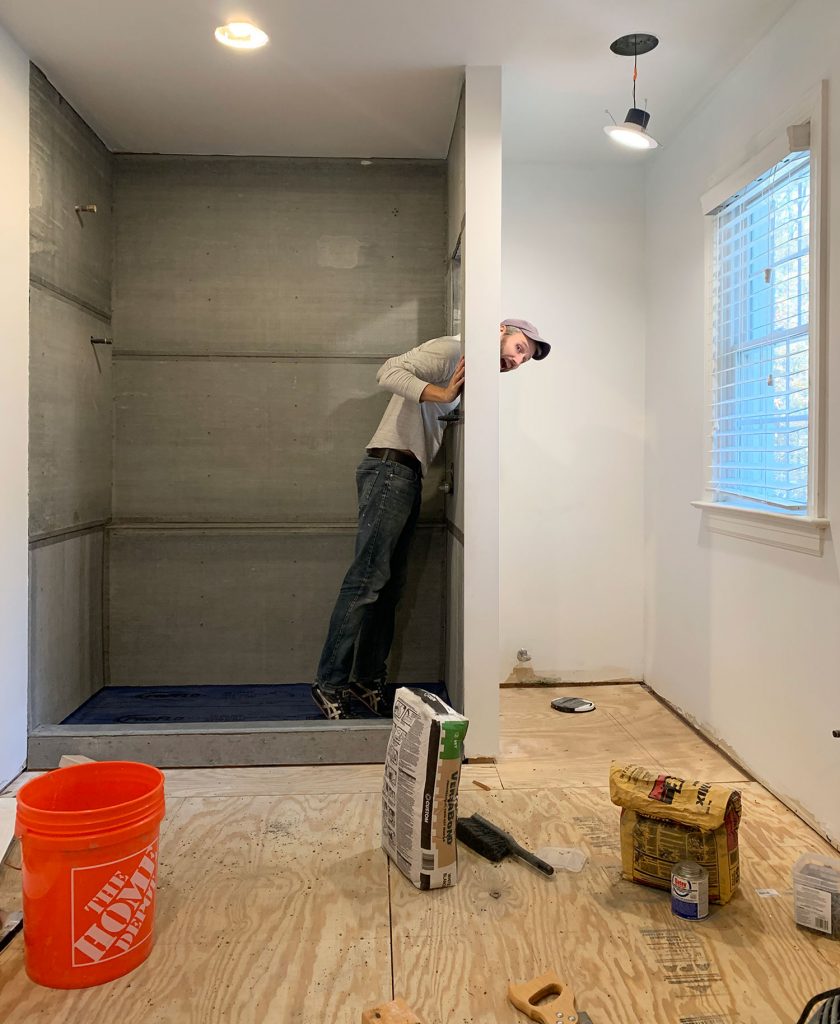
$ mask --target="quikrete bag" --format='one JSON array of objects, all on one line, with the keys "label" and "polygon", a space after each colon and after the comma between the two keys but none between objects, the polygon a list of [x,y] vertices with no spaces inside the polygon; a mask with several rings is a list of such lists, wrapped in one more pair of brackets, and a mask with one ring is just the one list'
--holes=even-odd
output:
[{"label": "quikrete bag", "polygon": [[741,814],[741,794],[728,786],[691,781],[653,771],[637,765],[622,765],[613,761],[610,772],[610,794],[612,802],[621,807],[620,837],[623,877],[631,881],[663,889],[670,889],[672,867],[681,860],[692,860],[702,865],[709,871],[709,897],[712,902],[724,904],[730,900],[739,883],[738,831]]},{"label": "quikrete bag", "polygon": [[383,781],[382,814],[382,846],[386,853],[418,889],[426,890],[452,886],[457,882],[456,833],[458,787],[461,767],[463,742],[469,721],[430,692],[400,688],[396,693],[392,729],[387,749]]}]

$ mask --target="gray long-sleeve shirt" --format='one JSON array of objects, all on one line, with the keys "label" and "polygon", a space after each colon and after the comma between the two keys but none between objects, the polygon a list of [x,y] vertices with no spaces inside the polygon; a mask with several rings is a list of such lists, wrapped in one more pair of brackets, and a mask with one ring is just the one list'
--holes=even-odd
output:
[{"label": "gray long-sleeve shirt", "polygon": [[387,360],[377,372],[377,383],[394,394],[374,435],[368,444],[367,448],[393,448],[412,452],[421,463],[423,476],[440,448],[446,424],[439,421],[438,417],[457,407],[461,398],[451,403],[420,402],[420,396],[428,384],[444,387],[448,385],[461,356],[460,338],[456,336],[446,336],[428,341],[405,353]]}]

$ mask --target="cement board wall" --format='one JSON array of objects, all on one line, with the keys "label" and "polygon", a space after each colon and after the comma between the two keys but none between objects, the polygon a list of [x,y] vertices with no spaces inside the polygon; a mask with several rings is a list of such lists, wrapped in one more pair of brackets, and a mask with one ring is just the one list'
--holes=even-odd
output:
[{"label": "cement board wall", "polygon": [[[376,387],[375,370],[390,355],[445,333],[446,169],[439,162],[326,160],[118,156],[115,160],[116,231],[114,296],[115,466],[113,494],[115,525],[111,533],[110,660],[112,683],[299,682],[312,679],[337,588],[351,558],[356,508],[354,472],[389,397]],[[443,531],[421,532],[410,571],[412,591],[404,606],[394,665],[407,682],[442,679],[444,646]],[[424,522],[442,524],[443,506],[437,467],[426,480]],[[225,523],[225,530],[177,532],[170,527]],[[275,529],[253,532],[248,524],[269,524]],[[141,523],[159,524],[160,530],[131,529]]]},{"label": "cement board wall", "polygon": [[[47,80],[40,70],[32,66],[30,84],[30,221],[31,255],[30,272],[32,277],[107,315],[111,310],[112,222],[112,155],[80,117]],[[96,213],[76,213],[75,206],[96,205]]]},{"label": "cement board wall", "polygon": [[30,725],[57,724],[103,685],[102,596],[104,531],[101,528],[32,545],[30,549]]},{"label": "cement board wall", "polygon": [[[30,441],[29,446],[30,546],[30,724],[58,722],[103,684],[103,529],[85,530],[84,526],[109,520],[111,512],[111,355],[107,346],[91,346],[91,337],[109,337],[112,245],[112,186],[111,153],[33,65],[30,78]],[[97,213],[76,213],[76,206],[96,205]]]},{"label": "cement board wall", "polygon": [[30,310],[30,537],[37,537],[94,522],[103,522],[110,517],[112,464],[111,347],[91,344],[90,338],[111,333],[108,325],[79,305],[40,286],[31,285]]},{"label": "cement board wall", "polygon": [[[128,358],[115,361],[114,413],[117,443],[114,482],[114,516],[117,521],[264,523],[330,523],[354,521],[356,513],[355,469],[390,397],[375,386],[376,361],[337,359],[210,358]],[[440,521],[442,515],[441,470],[438,463],[427,478],[424,490],[424,519]]]},{"label": "cement board wall", "polygon": [[[122,528],[112,532],[110,542],[110,660],[112,683],[129,685],[301,683],[313,678],[334,598],[353,551],[353,530],[167,530]],[[397,639],[391,661],[392,679],[408,683],[431,682],[443,679],[444,577],[444,528],[436,526],[417,530],[412,571],[398,619]]]},{"label": "cement board wall", "polygon": [[351,160],[147,157],[117,156],[114,321],[121,351],[213,353],[258,352],[391,355],[443,333],[443,289],[446,237],[446,179],[443,161],[375,161],[370,167]]}]

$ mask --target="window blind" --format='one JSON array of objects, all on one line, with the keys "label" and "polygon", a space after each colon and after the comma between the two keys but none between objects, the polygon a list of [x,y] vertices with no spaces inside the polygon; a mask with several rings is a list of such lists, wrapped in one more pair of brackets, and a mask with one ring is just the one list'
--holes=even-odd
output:
[{"label": "window blind", "polygon": [[709,478],[717,500],[802,515],[808,510],[809,402],[809,256],[810,234],[810,153],[796,152],[787,156],[715,210],[712,258],[712,433],[709,446]]}]

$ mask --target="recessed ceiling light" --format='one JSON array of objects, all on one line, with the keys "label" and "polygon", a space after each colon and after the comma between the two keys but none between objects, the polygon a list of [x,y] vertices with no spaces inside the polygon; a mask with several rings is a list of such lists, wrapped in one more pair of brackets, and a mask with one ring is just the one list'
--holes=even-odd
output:
[{"label": "recessed ceiling light", "polygon": [[226,46],[237,49],[256,49],[265,45],[269,38],[266,33],[250,23],[244,22],[233,22],[216,28],[215,33],[216,40]]},{"label": "recessed ceiling light", "polygon": [[605,126],[604,131],[612,140],[626,147],[643,150],[656,148],[658,144],[645,130],[650,117],[646,111],[635,108],[631,108],[624,123]]},{"label": "recessed ceiling light", "polygon": [[610,113],[613,123],[604,127],[605,133],[614,141],[623,146],[639,150],[655,149],[658,144],[647,132],[650,115],[647,110],[636,107],[637,56],[648,53],[658,45],[658,40],[655,36],[644,33],[637,33],[621,37],[613,42],[610,47],[611,51],[617,55],[634,57],[633,81],[633,104],[627,114],[625,122],[616,124]]}]

